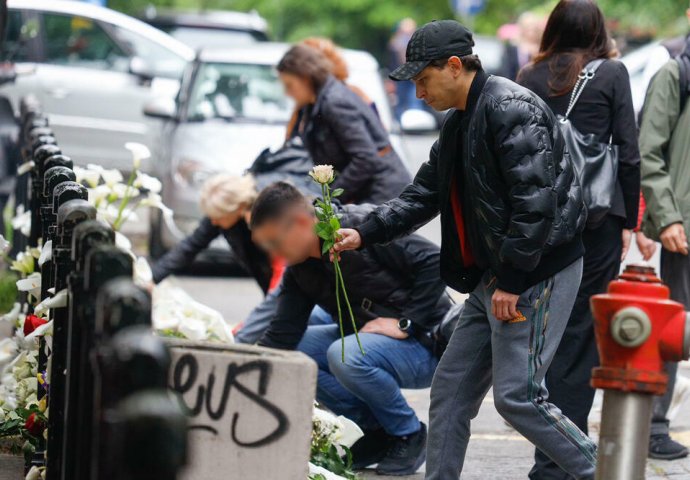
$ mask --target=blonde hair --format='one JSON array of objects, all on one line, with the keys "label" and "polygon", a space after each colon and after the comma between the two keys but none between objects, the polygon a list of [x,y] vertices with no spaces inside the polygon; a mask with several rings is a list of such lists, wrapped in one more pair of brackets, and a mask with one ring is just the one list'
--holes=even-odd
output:
[{"label": "blonde hair", "polygon": [[251,207],[258,194],[255,182],[251,175],[240,176],[228,174],[218,174],[208,179],[204,184],[201,190],[200,201],[200,207],[204,214],[211,218],[219,218],[234,213],[242,206]]}]

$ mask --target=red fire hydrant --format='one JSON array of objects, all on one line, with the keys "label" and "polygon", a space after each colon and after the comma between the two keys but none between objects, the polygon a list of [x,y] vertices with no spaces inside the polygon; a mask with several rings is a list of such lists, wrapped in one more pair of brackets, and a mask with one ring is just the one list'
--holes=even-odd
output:
[{"label": "red fire hydrant", "polygon": [[596,479],[601,480],[643,480],[644,476],[649,438],[653,395],[662,395],[666,390],[668,379],[663,367],[664,362],[686,360],[690,355],[690,319],[683,305],[669,299],[669,290],[656,275],[652,267],[629,265],[618,279],[610,282],[607,293],[593,296],[591,302],[601,366],[593,370],[592,387],[604,389],[604,394]]}]

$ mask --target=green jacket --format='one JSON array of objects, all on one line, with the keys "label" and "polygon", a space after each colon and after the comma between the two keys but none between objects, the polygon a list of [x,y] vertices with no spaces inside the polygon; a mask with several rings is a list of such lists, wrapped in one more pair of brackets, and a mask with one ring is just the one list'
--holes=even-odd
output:
[{"label": "green jacket", "polygon": [[647,205],[642,227],[645,234],[652,239],[659,240],[659,235],[664,228],[674,223],[681,222],[685,225],[686,234],[690,237],[690,108],[680,108],[679,66],[675,60],[670,60],[659,71],[652,80],[648,89],[642,115],[639,140],[641,159],[641,182],[642,192]]}]

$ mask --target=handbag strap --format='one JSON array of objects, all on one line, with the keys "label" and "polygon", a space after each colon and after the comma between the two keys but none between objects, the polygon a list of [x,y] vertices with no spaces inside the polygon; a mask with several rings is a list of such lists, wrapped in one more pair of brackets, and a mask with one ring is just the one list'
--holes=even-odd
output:
[{"label": "handbag strap", "polygon": [[578,76],[578,80],[573,88],[568,106],[563,120],[567,120],[571,112],[578,100],[588,81],[594,77],[596,71],[604,61],[604,59],[596,59],[589,62],[582,70]]}]

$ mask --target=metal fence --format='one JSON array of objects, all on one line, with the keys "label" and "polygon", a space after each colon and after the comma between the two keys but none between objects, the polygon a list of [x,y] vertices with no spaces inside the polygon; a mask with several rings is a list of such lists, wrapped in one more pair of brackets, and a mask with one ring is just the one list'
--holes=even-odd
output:
[{"label": "metal fence", "polygon": [[97,220],[95,207],[89,203],[87,189],[76,181],[72,160],[61,152],[47,119],[34,99],[26,97],[20,105],[20,141],[21,162],[32,167],[17,179],[15,196],[17,204],[32,212],[30,236],[15,235],[14,249],[21,252],[28,246],[52,244],[50,259],[40,266],[42,299],[68,292],[66,306],[52,308],[49,313],[53,323],[52,343],[41,339],[38,371],[47,371],[48,386],[39,388],[39,397],[48,396],[48,440],[35,453],[32,465],[45,465],[48,480],[102,480],[175,479],[186,461],[187,443],[186,419],[177,400],[167,390],[170,355],[163,341],[151,333],[151,294],[133,283],[133,259],[131,254],[115,246],[115,234],[109,226]]}]

